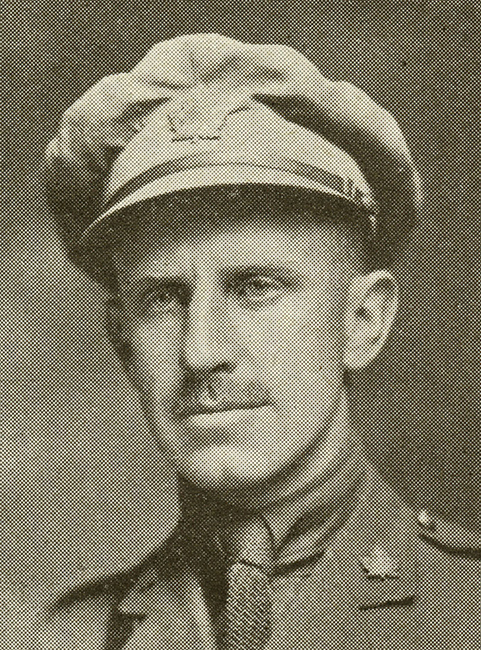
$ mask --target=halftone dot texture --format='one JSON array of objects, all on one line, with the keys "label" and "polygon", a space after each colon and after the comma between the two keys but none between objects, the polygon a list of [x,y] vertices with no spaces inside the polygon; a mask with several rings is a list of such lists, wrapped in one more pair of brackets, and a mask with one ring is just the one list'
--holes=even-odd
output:
[{"label": "halftone dot texture", "polygon": [[261,568],[240,563],[235,563],[230,568],[227,575],[228,591],[226,606],[226,621],[225,644],[229,650],[260,650],[264,648],[269,638],[271,629],[271,612],[272,608],[269,577]]},{"label": "halftone dot texture", "polygon": [[[327,80],[312,63],[293,48],[277,45],[250,45],[215,34],[199,34],[180,37],[157,44],[131,72],[105,77],[80,99],[64,114],[58,136],[49,144],[46,159],[46,175],[50,202],[65,243],[73,258],[82,264],[82,239],[95,237],[98,226],[132,204],[159,195],[211,185],[260,184],[300,187],[345,198],[365,209],[374,208],[374,200],[379,206],[375,216],[377,244],[389,261],[393,250],[410,235],[421,200],[420,181],[401,131],[393,117],[352,84]],[[94,263],[83,264],[95,277]],[[105,230],[100,240],[106,246]],[[91,250],[92,241],[83,242]]]},{"label": "halftone dot texture", "polygon": [[[476,571],[472,569],[472,565],[466,566],[463,571],[464,572],[464,576],[459,577],[459,571],[454,564],[448,570],[445,566],[446,572],[443,574],[438,576],[432,581],[436,583],[436,585],[432,587],[432,599],[436,600],[436,595],[443,594],[446,588],[446,581],[452,586],[458,581],[467,587],[465,588],[457,590],[462,593],[462,597],[459,599],[464,602],[459,603],[451,593],[452,598],[450,607],[450,611],[457,611],[459,616],[458,621],[459,627],[464,627],[468,630],[473,630],[473,619],[476,626],[476,618],[466,617],[463,609],[466,602],[473,598],[474,588],[476,577]],[[408,647],[432,648],[437,646],[435,646],[436,641],[440,634],[438,629],[445,627],[444,634],[445,638],[443,647],[447,648],[456,647],[463,647],[463,644],[459,642],[459,636],[454,632],[451,616],[448,612],[448,607],[443,611],[441,608],[441,613],[437,616],[432,618],[431,622],[428,626],[425,638],[418,639],[417,646],[413,643]],[[98,408],[98,412],[99,418],[104,416],[102,409],[101,400],[99,400],[98,405],[96,399],[92,398],[88,405],[81,402],[79,410],[76,415],[79,421],[74,422],[74,432],[76,426],[80,427],[79,423],[82,413],[89,413],[90,418],[92,415],[92,411]],[[297,640],[296,644],[291,647],[297,647],[302,646],[303,642],[308,647],[316,647],[315,636],[312,628],[314,628],[316,624],[315,621],[311,626],[309,632],[304,635],[301,634]],[[92,624],[92,632],[84,628],[84,647],[90,649],[94,643],[94,637],[97,633],[97,625],[98,621],[94,617]],[[395,648],[400,642],[391,631],[396,628],[389,628],[389,625],[385,630],[383,643],[390,648]],[[110,450],[115,457],[116,448],[112,450],[110,447],[107,449],[97,450],[94,455],[95,455],[94,464],[98,464],[100,468],[103,464],[102,456],[109,453]],[[65,396],[65,400],[61,399],[57,401],[55,407],[58,413],[68,410],[67,401],[69,396]],[[46,558],[49,554],[49,548],[37,548],[41,564],[42,562],[42,558]],[[23,644],[18,645],[13,639],[11,642],[7,641],[6,649],[14,648],[16,650],[18,648],[25,648]],[[434,574],[436,572],[438,564],[436,559],[431,559],[431,564],[426,571],[430,571]],[[114,150],[114,157],[117,151],[116,147],[122,148],[123,144],[123,140],[119,144],[115,142],[115,138],[118,137],[117,132],[114,136],[112,149]],[[477,648],[479,644],[477,643],[476,639],[472,640],[467,640],[465,646],[467,648]],[[135,473],[132,471],[130,472],[123,467],[117,469],[121,472],[125,471],[128,479],[135,477]],[[107,548],[109,538],[107,534],[104,536],[105,542],[105,556],[106,558],[110,550]],[[78,326],[78,332],[70,332],[69,336],[74,337],[76,333],[80,336],[83,334],[81,326]],[[300,602],[299,605],[300,608],[304,607],[309,608],[309,602]],[[154,499],[159,499],[158,494],[152,494],[149,494],[149,498]],[[111,490],[107,480],[103,487],[107,491]],[[88,440],[88,436],[84,434],[84,439],[87,445],[92,443]],[[40,344],[35,354],[41,355],[42,353]],[[103,360],[104,356],[100,355],[96,362],[99,364]],[[56,388],[54,381],[50,388],[53,394]],[[149,508],[147,507],[144,512],[144,516],[148,516],[152,513],[148,512]],[[135,513],[131,513],[130,521],[135,521]],[[99,499],[99,495],[92,496],[92,502]],[[333,604],[333,620],[335,617],[337,612]],[[77,444],[80,450],[82,443],[81,438],[76,444]],[[134,544],[136,543],[140,546],[142,541],[139,537]],[[120,420],[117,424],[120,429],[124,426]],[[348,647],[349,640],[344,640],[344,647]],[[51,264],[51,260],[46,260],[46,268]],[[378,615],[373,611],[368,615],[374,617]],[[79,456],[86,453],[83,448],[79,453]],[[39,476],[36,476],[37,480],[43,480],[43,475]],[[181,646],[189,649],[194,646],[185,645]],[[453,432],[454,437],[459,437],[459,433]],[[62,650],[68,646],[67,642],[62,646]],[[375,183],[370,178],[370,183],[375,187]],[[139,509],[139,521],[142,517],[142,514]],[[85,528],[85,536],[88,537],[88,530]],[[118,536],[122,535],[123,531],[119,529]],[[457,300],[453,302],[454,307],[458,305]],[[448,582],[446,579],[446,574],[451,578]],[[376,156],[372,155],[372,161],[376,160]],[[380,169],[381,173],[384,169],[382,163]],[[79,349],[79,363],[81,358],[81,352]],[[134,526],[132,524],[129,526],[130,532]],[[441,623],[446,619],[446,627]],[[73,403],[79,396],[72,398]],[[57,267],[55,272],[60,272],[59,267]],[[87,182],[91,183],[92,179],[90,177]],[[419,400],[419,396],[417,394],[415,400]],[[127,434],[126,430],[128,426],[122,430]],[[295,586],[291,589],[295,594]],[[32,462],[32,464],[37,461],[36,457]],[[90,212],[85,213],[90,218]],[[82,489],[80,482],[79,483],[79,490]],[[65,419],[69,415],[65,412]],[[464,404],[464,396],[463,399],[460,403]],[[426,56],[429,56],[429,52],[426,52]],[[7,610],[10,604],[4,608]],[[448,632],[448,626],[452,629]],[[472,633],[469,639],[473,639]],[[90,159],[88,166],[90,169]],[[91,562],[95,565],[95,560]],[[342,626],[341,621],[338,626]],[[413,624],[408,622],[406,625]],[[388,635],[393,634],[392,638]],[[71,643],[72,638],[68,639]],[[84,197],[82,196],[81,200],[83,201]],[[473,590],[470,589],[473,584]],[[383,27],[381,31],[382,31],[386,28]],[[446,246],[450,243],[447,241]],[[367,158],[371,158],[370,154]],[[400,440],[400,444],[404,442]],[[424,277],[421,281],[424,282]],[[94,182],[92,186],[96,185]],[[445,369],[443,365],[443,372]],[[81,401],[82,397],[78,400]],[[112,153],[111,149],[109,153]],[[18,261],[16,258],[16,264]],[[65,461],[66,463],[71,461]],[[468,633],[466,637],[468,639]],[[380,184],[382,187],[382,182]],[[432,301],[432,296],[430,298]]]},{"label": "halftone dot texture", "polygon": [[224,638],[226,650],[263,650],[271,635],[272,623],[272,599],[270,574],[273,564],[273,541],[265,523],[259,517],[247,522],[241,522],[231,530],[227,542],[229,562],[227,573],[227,594],[225,607]]}]

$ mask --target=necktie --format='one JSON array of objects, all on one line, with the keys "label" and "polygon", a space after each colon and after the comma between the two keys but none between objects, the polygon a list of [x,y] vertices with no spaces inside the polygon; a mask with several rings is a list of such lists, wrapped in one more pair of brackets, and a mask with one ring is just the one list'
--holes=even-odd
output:
[{"label": "necktie", "polygon": [[224,638],[226,650],[262,650],[268,641],[271,630],[271,593],[269,573],[272,568],[273,556],[272,540],[267,525],[259,518],[238,523],[229,530],[224,537],[229,558],[227,574],[227,596],[225,614],[225,631]]}]

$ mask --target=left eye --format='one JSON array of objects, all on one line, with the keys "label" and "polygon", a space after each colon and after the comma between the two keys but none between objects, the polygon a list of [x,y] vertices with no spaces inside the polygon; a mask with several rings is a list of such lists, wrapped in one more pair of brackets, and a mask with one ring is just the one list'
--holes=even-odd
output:
[{"label": "left eye", "polygon": [[279,293],[283,285],[278,281],[272,278],[266,277],[253,277],[243,280],[237,287],[237,292],[239,296],[248,301],[256,303],[268,301],[275,298]]}]

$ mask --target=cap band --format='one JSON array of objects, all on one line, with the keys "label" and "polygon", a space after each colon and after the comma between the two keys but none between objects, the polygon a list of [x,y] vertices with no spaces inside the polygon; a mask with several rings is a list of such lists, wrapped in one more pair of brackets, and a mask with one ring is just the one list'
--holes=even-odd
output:
[{"label": "cap band", "polygon": [[192,169],[226,165],[231,164],[282,171],[317,182],[328,190],[358,204],[366,209],[374,210],[374,204],[368,195],[355,185],[353,181],[327,171],[296,160],[284,158],[275,160],[269,156],[258,156],[244,154],[236,155],[231,152],[201,152],[156,165],[131,180],[107,200],[103,208],[104,212],[110,212],[117,204],[143,186],[158,178],[164,177],[182,171]]}]

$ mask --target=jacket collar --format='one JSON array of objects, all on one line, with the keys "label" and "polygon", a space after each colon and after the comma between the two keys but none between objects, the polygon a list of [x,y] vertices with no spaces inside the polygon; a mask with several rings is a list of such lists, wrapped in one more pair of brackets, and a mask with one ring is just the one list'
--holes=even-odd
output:
[{"label": "jacket collar", "polygon": [[170,595],[171,587],[175,582],[179,574],[184,574],[190,571],[185,554],[185,541],[180,528],[177,526],[158,550],[152,554],[145,562],[132,586],[124,595],[118,606],[119,611],[124,614],[138,617],[142,617],[162,609],[165,604],[162,599],[163,595]]},{"label": "jacket collar", "polygon": [[333,539],[326,552],[324,563],[326,569],[337,583],[355,583],[359,588],[351,594],[353,603],[362,611],[378,607],[409,604],[416,597],[418,578],[415,523],[411,511],[379,476],[375,470],[370,468],[366,488],[352,517]]},{"label": "jacket collar", "polygon": [[[363,619],[369,621],[369,611],[374,609],[410,607],[416,599],[418,582],[415,521],[410,511],[371,467],[366,484],[355,510],[347,522],[332,538],[321,558],[310,568],[297,572],[297,577],[302,576],[299,587],[294,589],[289,579],[281,582],[277,595],[282,602],[285,589],[285,614],[281,623],[285,631],[279,635],[302,634],[303,629],[312,630],[312,619],[332,619],[332,598],[336,599],[340,615],[360,621],[360,625],[352,626],[363,632]],[[212,650],[214,635],[199,583],[186,560],[185,540],[179,527],[158,554],[162,561],[150,562],[119,606],[120,613],[142,621],[124,650],[150,650],[148,639],[156,637],[154,648],[161,647],[168,650],[184,646],[204,650]],[[382,625],[374,630],[364,630],[365,635],[382,634]],[[335,647],[333,642],[325,648]]]},{"label": "jacket collar", "polygon": [[[412,530],[413,518],[409,510],[380,478],[371,468],[369,479],[356,509],[350,518],[331,540],[322,556],[313,567],[304,569],[297,576],[287,577],[276,594],[283,610],[275,641],[269,650],[296,647],[296,639],[305,638],[305,647],[322,647],[327,650],[347,649],[366,650],[373,647],[396,649],[404,647],[402,626],[406,621],[403,612],[414,605],[418,591],[418,578],[415,535]],[[386,637],[392,645],[385,646]],[[385,612],[375,615],[373,610]]]}]

